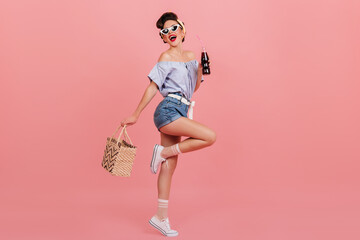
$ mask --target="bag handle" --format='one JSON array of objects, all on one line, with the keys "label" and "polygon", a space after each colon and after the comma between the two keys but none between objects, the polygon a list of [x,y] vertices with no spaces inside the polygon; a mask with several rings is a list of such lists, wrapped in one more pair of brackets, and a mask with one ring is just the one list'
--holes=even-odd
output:
[{"label": "bag handle", "polygon": [[[133,144],[129,136],[125,127],[127,125],[125,125],[123,129],[124,133],[124,137],[128,139],[130,142],[132,146]],[[121,134],[120,136],[119,134],[118,143],[120,140]]]},{"label": "bag handle", "polygon": [[[117,144],[119,142],[123,132],[125,133],[124,136],[125,137],[130,141],[131,145],[133,145],[133,144],[130,138],[127,133],[126,129],[126,125],[123,126],[125,127],[123,127],[117,140]],[[121,124],[116,130],[112,136],[111,138],[113,138],[117,132],[118,132],[121,127]]]}]

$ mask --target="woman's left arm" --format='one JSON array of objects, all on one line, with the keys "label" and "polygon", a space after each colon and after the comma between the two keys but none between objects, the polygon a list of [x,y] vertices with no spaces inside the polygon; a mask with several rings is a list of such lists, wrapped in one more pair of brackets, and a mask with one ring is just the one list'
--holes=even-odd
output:
[{"label": "woman's left arm", "polygon": [[201,63],[199,63],[199,65],[197,75],[197,79],[195,88],[194,92],[199,88],[201,84],[202,74],[202,70],[203,68]]},{"label": "woman's left arm", "polygon": [[[197,78],[196,85],[194,91],[194,92],[200,87],[203,74],[202,75],[203,69],[203,65],[202,67],[201,60],[198,65]],[[196,59],[196,56],[194,52],[190,51],[186,52],[188,53],[188,57],[191,59]],[[209,62],[209,67],[210,65],[210,60]]]}]

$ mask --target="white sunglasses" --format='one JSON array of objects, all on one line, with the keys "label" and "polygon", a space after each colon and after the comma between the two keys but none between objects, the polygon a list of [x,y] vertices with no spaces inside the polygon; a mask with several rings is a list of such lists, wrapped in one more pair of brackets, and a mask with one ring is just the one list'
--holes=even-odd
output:
[{"label": "white sunglasses", "polygon": [[169,34],[171,32],[169,31],[175,32],[178,28],[178,27],[182,28],[180,24],[178,24],[174,25],[170,26],[172,27],[161,29],[160,32],[161,33],[165,35]]}]

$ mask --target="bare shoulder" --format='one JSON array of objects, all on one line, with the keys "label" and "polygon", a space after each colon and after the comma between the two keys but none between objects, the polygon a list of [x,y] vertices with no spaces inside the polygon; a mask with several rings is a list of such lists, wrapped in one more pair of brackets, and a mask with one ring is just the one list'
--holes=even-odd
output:
[{"label": "bare shoulder", "polygon": [[171,61],[171,57],[170,54],[165,51],[166,52],[161,53],[160,58],[159,56],[158,62],[163,61]]},{"label": "bare shoulder", "polygon": [[166,52],[161,53],[160,58],[159,56],[158,62],[165,61],[183,61],[185,57],[186,60],[184,61],[191,61],[197,58],[194,52],[192,51],[184,51],[182,59],[174,58],[168,51],[164,51]]},{"label": "bare shoulder", "polygon": [[196,59],[196,56],[194,52],[192,51],[186,51],[185,53],[187,57],[189,60],[190,61]]}]

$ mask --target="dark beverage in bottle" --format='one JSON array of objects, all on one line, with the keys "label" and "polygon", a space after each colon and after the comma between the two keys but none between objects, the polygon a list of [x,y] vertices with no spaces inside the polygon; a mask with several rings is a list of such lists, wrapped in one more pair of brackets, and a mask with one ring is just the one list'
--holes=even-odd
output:
[{"label": "dark beverage in bottle", "polygon": [[209,57],[205,49],[203,49],[203,51],[201,55],[201,63],[203,67],[202,73],[205,75],[206,74],[210,74],[209,59]]}]

